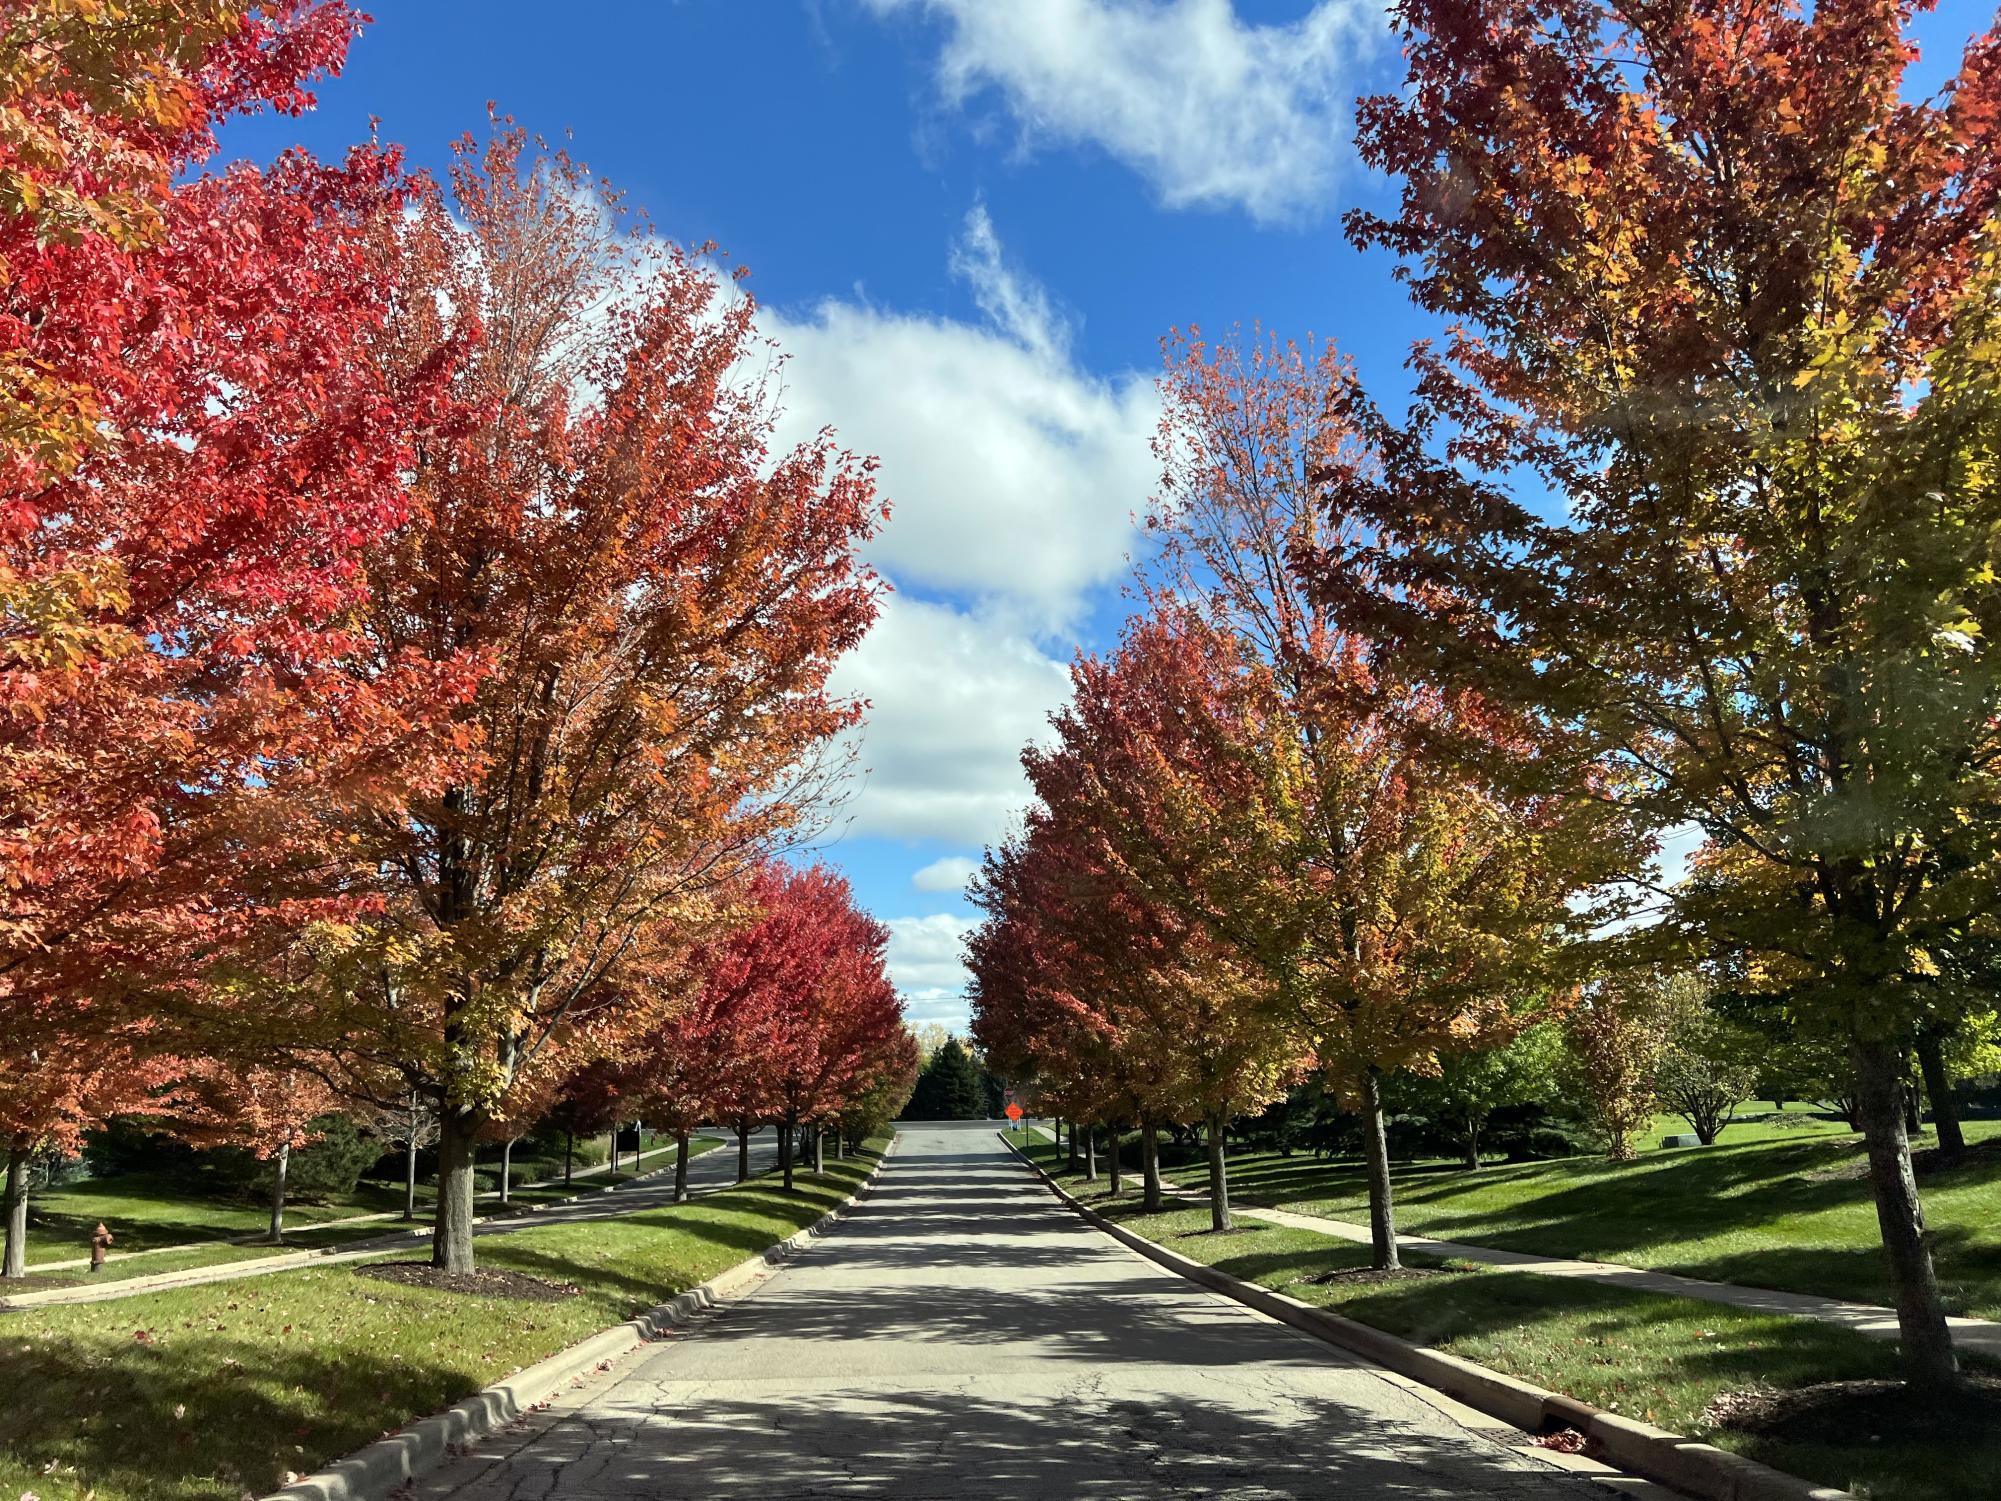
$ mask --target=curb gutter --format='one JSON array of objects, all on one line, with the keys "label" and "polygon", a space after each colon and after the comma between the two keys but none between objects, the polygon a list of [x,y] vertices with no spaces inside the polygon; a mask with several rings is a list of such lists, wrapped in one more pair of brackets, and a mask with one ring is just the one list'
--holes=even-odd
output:
[{"label": "curb gutter", "polygon": [[897,1147],[894,1136],[875,1167],[848,1198],[811,1225],[637,1317],[594,1335],[479,1391],[442,1412],[418,1420],[311,1475],[270,1494],[264,1501],[384,1501],[390,1492],[441,1465],[465,1445],[513,1421],[577,1377],[611,1363],[736,1295],[827,1231],[869,1193]]},{"label": "curb gutter", "polygon": [[1355,1353],[1533,1434],[1571,1428],[1585,1436],[1589,1456],[1705,1501],[1856,1501],[1849,1491],[1822,1486],[1743,1457],[1549,1391],[1453,1355],[1416,1344],[1193,1261],[1109,1221],[1070,1194],[1002,1132],[1002,1140],[1059,1200],[1098,1230],[1177,1274],[1322,1340]]}]

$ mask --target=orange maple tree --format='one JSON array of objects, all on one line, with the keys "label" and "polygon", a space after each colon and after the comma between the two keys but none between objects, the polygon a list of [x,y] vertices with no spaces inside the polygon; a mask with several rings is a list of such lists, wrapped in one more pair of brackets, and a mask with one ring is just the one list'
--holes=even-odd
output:
[{"label": "orange maple tree", "polygon": [[342,1102],[319,1075],[298,1066],[240,1065],[212,1059],[195,1059],[175,1072],[161,1099],[147,1111],[160,1116],[174,1136],[199,1147],[240,1147],[271,1166],[268,1242],[282,1244],[291,1152],[321,1138],[313,1123],[334,1112]]},{"label": "orange maple tree", "polygon": [[1933,1385],[1953,1379],[1955,1360],[1902,1118],[1906,1051],[1991,993],[2001,709],[2001,603],[1992,542],[2001,523],[2001,384],[1995,377],[2001,282],[2001,29],[1989,22],[1936,93],[1913,89],[1917,0],[1397,0],[1405,86],[1361,102],[1358,147],[1399,188],[1393,214],[1353,214],[1351,237],[1392,252],[1417,304],[1447,325],[1443,339],[1413,350],[1418,400],[1406,422],[1381,420],[1352,389],[1331,405],[1333,419],[1368,431],[1373,470],[1328,458],[1318,474],[1329,522],[1313,572],[1319,595],[1402,674],[1503,699],[1534,732],[1535,779],[1611,763],[1622,773],[1607,789],[1653,827],[1699,826],[1719,856],[1661,895],[1663,942],[1723,968],[1791,1025],[1848,1049],[1908,1376]]},{"label": "orange maple tree", "polygon": [[0,1276],[16,1279],[25,1275],[30,1171],[38,1154],[74,1153],[81,1147],[84,1132],[110,1115],[145,1108],[174,1075],[175,1063],[156,1054],[144,1025],[107,1026],[55,1048],[9,1048],[0,1073],[0,1143],[6,1150],[4,1253],[0,1258]]},{"label": "orange maple tree", "polygon": [[1570,785],[1515,786],[1493,772],[1522,761],[1527,743],[1510,713],[1471,686],[1446,693],[1370,660],[1370,643],[1346,628],[1300,567],[1344,541],[1340,523],[1325,516],[1318,474],[1334,466],[1376,474],[1362,425],[1346,419],[1338,399],[1353,383],[1338,354],[1258,337],[1211,343],[1192,333],[1170,342],[1160,442],[1164,484],[1148,519],[1163,545],[1140,579],[1153,611],[1132,623],[1113,657],[1079,664],[1073,700],[1057,718],[1059,750],[1027,757],[1046,806],[1094,831],[1106,868],[1219,952],[1208,961],[1214,979],[1242,967],[1232,1025],[1209,1024],[1218,1045],[1286,1032],[1362,1115],[1377,1265],[1397,1260],[1382,1101],[1383,1080],[1399,1070],[1435,1071],[1439,1055],[1492,1039],[1518,1021],[1510,1001],[1552,988],[1556,961],[1618,907],[1613,882],[1630,868],[1636,841],[1618,810],[1592,793],[1590,766]]},{"label": "orange maple tree", "polygon": [[412,658],[477,675],[478,688],[453,719],[458,750],[408,795],[336,815],[335,823],[381,879],[384,918],[354,933],[357,949],[386,979],[351,985],[320,1011],[320,1041],[361,1055],[392,1047],[443,1107],[436,1263],[456,1271],[471,1266],[472,1146],[531,1068],[561,1075],[560,1053],[581,1038],[607,1053],[665,998],[620,977],[716,925],[728,886],[812,815],[838,737],[859,711],[827,690],[830,669],[873,621],[879,584],[855,554],[881,517],[868,464],[840,452],[826,434],[789,452],[771,452],[768,394],[752,376],[754,305],[688,252],[641,233],[580,165],[501,122],[487,144],[461,143],[448,189],[428,194],[377,245],[382,278],[405,291],[373,358],[386,382],[451,362],[449,398],[410,438],[409,524],[388,530],[366,555],[366,681]]}]

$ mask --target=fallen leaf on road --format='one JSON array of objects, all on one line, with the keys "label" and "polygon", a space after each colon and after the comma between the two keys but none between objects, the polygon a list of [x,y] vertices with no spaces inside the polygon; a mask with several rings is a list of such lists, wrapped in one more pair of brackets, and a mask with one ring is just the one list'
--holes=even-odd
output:
[{"label": "fallen leaf on road", "polygon": [[1581,1453],[1586,1445],[1586,1436],[1572,1428],[1565,1428],[1551,1434],[1532,1436],[1530,1440],[1532,1445],[1564,1453],[1573,1454]]}]

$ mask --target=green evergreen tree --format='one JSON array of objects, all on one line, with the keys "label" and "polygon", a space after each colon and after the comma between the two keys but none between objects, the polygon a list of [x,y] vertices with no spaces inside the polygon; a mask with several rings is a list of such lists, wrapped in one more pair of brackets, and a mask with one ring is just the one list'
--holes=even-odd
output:
[{"label": "green evergreen tree", "polygon": [[958,1120],[981,1119],[985,1114],[980,1068],[957,1038],[953,1036],[937,1047],[924,1065],[902,1118],[916,1120]]}]

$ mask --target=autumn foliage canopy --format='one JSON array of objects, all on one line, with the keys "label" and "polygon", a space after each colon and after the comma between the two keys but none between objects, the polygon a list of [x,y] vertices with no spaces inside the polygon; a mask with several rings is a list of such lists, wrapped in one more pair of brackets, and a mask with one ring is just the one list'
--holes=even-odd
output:
[{"label": "autumn foliage canopy", "polygon": [[[870,627],[880,586],[857,554],[883,516],[868,463],[824,434],[788,452],[772,449],[773,396],[751,297],[705,257],[646,233],[584,168],[497,120],[486,143],[464,142],[445,185],[406,172],[395,149],[371,144],[330,165],[293,152],[267,168],[208,169],[221,121],[246,109],[304,110],[312,81],[338,70],[361,19],[340,1],[138,0],[112,7],[6,0],[0,44],[0,916],[0,1131],[11,1157],[75,1145],[79,1130],[121,1110],[179,1108],[187,1130],[289,1143],[317,1108],[399,1108],[417,1091],[443,1111],[440,1261],[469,1266],[472,1148],[558,1098],[568,1073],[664,1026],[694,1029],[695,961],[754,914],[770,858],[811,833],[860,707],[828,690],[833,665]],[[881,934],[860,921],[824,934],[838,1038],[783,1077],[796,1111],[830,1111],[898,1014],[880,970]],[[241,1122],[209,1085],[235,1068],[268,1083]]]}]

